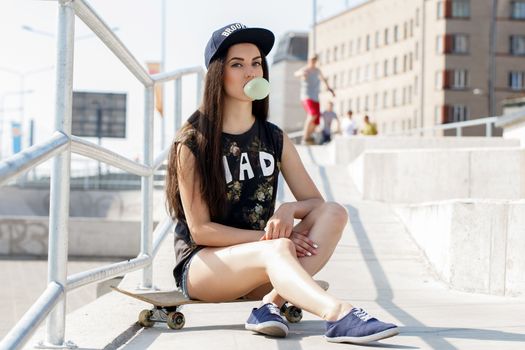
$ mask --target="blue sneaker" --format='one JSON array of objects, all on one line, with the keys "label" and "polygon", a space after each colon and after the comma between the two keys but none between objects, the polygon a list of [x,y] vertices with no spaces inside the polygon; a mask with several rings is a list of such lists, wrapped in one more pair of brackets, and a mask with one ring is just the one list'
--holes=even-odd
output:
[{"label": "blue sneaker", "polygon": [[254,308],[245,324],[245,329],[268,335],[278,337],[285,337],[288,333],[288,326],[287,324],[280,315],[279,309],[274,303],[267,303],[258,308]]},{"label": "blue sneaker", "polygon": [[399,331],[396,325],[382,322],[371,316],[364,310],[360,308],[353,308],[348,314],[339,320],[332,322],[326,321],[326,328],[325,339],[330,342],[340,343],[344,342],[351,343],[362,344],[383,339],[397,335]]}]

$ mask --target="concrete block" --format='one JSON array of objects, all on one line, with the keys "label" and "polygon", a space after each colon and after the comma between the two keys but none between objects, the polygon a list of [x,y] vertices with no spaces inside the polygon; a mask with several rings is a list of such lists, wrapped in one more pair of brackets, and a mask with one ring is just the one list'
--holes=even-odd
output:
[{"label": "concrete block", "polygon": [[505,245],[500,243],[506,241],[506,217],[507,207],[505,203],[461,202],[454,203],[453,216],[451,222],[450,240],[449,252],[451,257],[450,272],[450,282],[455,288],[466,291],[500,295],[504,295]]},{"label": "concrete block", "polygon": [[396,207],[396,211],[401,220],[418,245],[424,253],[436,272],[442,280],[449,283],[450,279],[450,259],[451,257],[449,253],[451,229],[453,206],[453,202],[442,202],[441,205],[425,204],[414,206]]},{"label": "concrete block", "polygon": [[[69,218],[69,255],[73,256],[96,257],[133,257],[139,253],[140,241],[140,222],[135,221],[113,220],[93,218]],[[46,256],[48,252],[48,230],[49,222],[47,217],[25,217],[11,218],[0,217],[0,255],[39,256]]]},{"label": "concrete block", "polygon": [[504,139],[500,137],[494,137],[490,138],[482,137],[390,137],[375,136],[371,137],[361,136],[349,137],[336,136],[332,143],[334,143],[335,160],[337,164],[349,164],[361,155],[364,151],[378,150],[424,149],[477,148],[512,147],[520,147],[520,141],[513,139]]},{"label": "concrete block", "polygon": [[506,294],[513,296],[525,296],[525,210],[525,201],[523,200],[514,203],[510,205],[509,210],[507,228],[508,229],[506,246],[507,256],[506,277],[505,281],[506,285]]},{"label": "concrete block", "polygon": [[470,192],[468,197],[475,198],[519,198],[523,192],[522,187],[524,173],[520,171],[524,165],[522,163],[524,152],[523,150],[515,149],[504,150],[500,149],[488,149],[486,150],[475,150],[469,151],[470,163],[470,180],[469,182]]},{"label": "concrete block", "polygon": [[468,198],[521,199],[525,191],[524,185],[525,177],[525,150],[512,148],[478,150],[466,149],[366,151],[348,166],[349,173],[365,199],[399,203],[416,203],[451,199]]},{"label": "concrete block", "polygon": [[525,211],[525,201],[479,200],[451,200],[445,201],[395,207],[396,212],[418,245],[427,257],[430,264],[443,281],[455,289],[465,291],[504,296],[525,296],[525,290]]}]

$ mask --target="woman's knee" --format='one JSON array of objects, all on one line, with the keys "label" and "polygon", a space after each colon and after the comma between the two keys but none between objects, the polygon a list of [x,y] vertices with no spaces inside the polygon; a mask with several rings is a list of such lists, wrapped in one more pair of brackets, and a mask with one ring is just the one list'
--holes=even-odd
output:
[{"label": "woman's knee", "polygon": [[286,238],[278,238],[280,239],[275,239],[268,241],[268,245],[266,251],[266,255],[268,255],[270,259],[276,255],[282,256],[284,255],[295,254],[295,248],[294,244],[290,239]]},{"label": "woman's knee", "polygon": [[323,213],[329,217],[332,224],[342,228],[343,229],[346,225],[348,221],[348,214],[345,208],[339,204],[334,202],[327,202],[323,204]]}]

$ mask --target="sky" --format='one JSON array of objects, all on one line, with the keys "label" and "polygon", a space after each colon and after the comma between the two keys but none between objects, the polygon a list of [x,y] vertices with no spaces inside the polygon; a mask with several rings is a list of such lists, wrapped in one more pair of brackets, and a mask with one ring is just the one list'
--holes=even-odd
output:
[{"label": "sky", "polygon": [[[12,154],[10,121],[23,121],[24,149],[28,144],[28,127],[30,118],[35,121],[35,143],[46,141],[54,132],[55,69],[56,51],[57,1],[41,0],[0,0],[0,128],[3,132],[0,136],[0,160]],[[240,22],[250,27],[264,27],[273,31],[277,40],[288,31],[310,31],[313,20],[312,2],[303,0],[275,0],[253,1],[229,0],[166,0],[166,71],[195,66],[203,66],[203,53],[205,45],[213,31],[229,23]],[[98,38],[92,36],[89,28],[76,17],[75,22],[74,90],[86,91],[127,93],[127,139],[104,139],[103,146],[132,159],[142,159],[143,87]],[[161,57],[161,18],[162,0],[92,0],[87,2],[111,28],[117,28],[115,33],[139,62],[158,61]],[[317,19],[324,20],[366,0],[317,0]],[[183,80],[183,118],[191,113],[196,107],[195,90],[195,77],[188,77]],[[170,140],[174,134],[172,119],[173,105],[170,98],[173,94],[172,83],[166,86],[166,139]],[[155,117],[155,155],[160,151],[160,117]],[[20,76],[5,70],[23,73],[25,83],[22,88]],[[23,26],[31,27],[32,31],[24,30]],[[20,109],[23,104],[24,110],[23,117]],[[268,58],[271,63],[273,51]]]}]

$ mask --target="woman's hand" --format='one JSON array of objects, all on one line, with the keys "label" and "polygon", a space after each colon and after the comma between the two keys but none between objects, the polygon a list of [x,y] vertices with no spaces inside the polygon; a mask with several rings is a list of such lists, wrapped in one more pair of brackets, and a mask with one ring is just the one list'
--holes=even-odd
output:
[{"label": "woman's hand", "polygon": [[318,245],[308,238],[309,231],[305,231],[301,232],[293,231],[290,238],[295,246],[297,257],[303,257],[315,255],[317,254],[317,251]]},{"label": "woman's hand", "polygon": [[265,234],[262,239],[265,240],[283,238],[290,238],[292,232],[294,221],[294,212],[292,207],[288,203],[284,203],[277,209],[272,217],[268,221],[265,228]]}]

